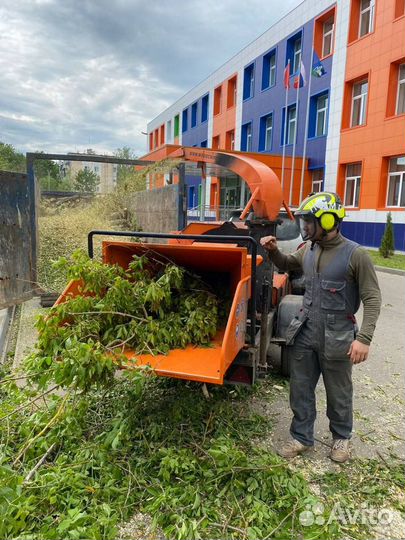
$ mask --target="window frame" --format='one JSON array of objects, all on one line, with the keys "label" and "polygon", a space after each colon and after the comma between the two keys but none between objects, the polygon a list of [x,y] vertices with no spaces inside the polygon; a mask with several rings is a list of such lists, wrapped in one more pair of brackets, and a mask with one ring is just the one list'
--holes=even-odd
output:
[{"label": "window frame", "polygon": [[[264,151],[271,151],[272,147],[273,133],[273,114],[271,113],[265,117],[264,134]],[[270,141],[269,145],[267,144],[268,140],[268,134],[270,131]],[[268,126],[268,120],[271,120],[271,124],[270,129]]]},{"label": "window frame", "polygon": [[[350,163],[346,164],[345,175],[345,179],[344,202],[344,206],[348,208],[359,208],[360,198],[360,191],[362,172],[362,162],[356,162],[354,163]],[[356,165],[360,163],[360,175],[354,176],[347,176],[347,170],[350,165]],[[354,181],[353,199],[350,204],[347,201],[347,189],[348,181]],[[355,203],[357,198],[357,204]]]},{"label": "window frame", "polygon": [[[359,3],[359,22],[358,37],[359,39],[366,36],[367,35],[371,34],[374,30],[375,5],[375,0],[369,0],[369,6],[366,8],[362,10],[362,1],[364,0],[360,0]],[[368,31],[366,33],[362,34],[361,33],[362,21],[362,17],[368,12],[370,12],[370,15]]]},{"label": "window frame", "polygon": [[183,109],[182,113],[181,132],[184,133],[188,131],[188,107],[185,109]]},{"label": "window frame", "polygon": [[[287,135],[285,144],[288,145],[293,145],[296,143],[297,129],[297,108],[296,104],[291,104],[287,109],[287,123],[286,121],[287,129]],[[290,141],[290,134],[291,132],[290,125],[292,122],[294,125],[294,139],[291,143]],[[294,110],[295,116],[293,119],[290,119],[290,115]]]},{"label": "window frame", "polygon": [[[405,113],[405,98],[404,101],[404,110],[400,112],[398,110],[401,87],[403,87],[403,91],[405,95],[405,63],[401,64],[399,64],[398,69],[398,77],[397,94],[395,112],[396,115],[400,115]],[[403,67],[403,79],[399,78],[401,77],[401,67]]]},{"label": "window frame", "polygon": [[[323,22],[322,29],[322,58],[324,58],[329,55],[332,54],[333,48],[334,35],[335,25],[335,20],[334,13],[331,17]],[[325,38],[330,36],[330,48],[329,52],[325,53]],[[332,27],[330,31],[325,32],[325,25],[331,21],[332,19]]]},{"label": "window frame", "polygon": [[209,111],[209,95],[207,92],[201,99],[201,112],[200,116],[201,124],[208,121]]},{"label": "window frame", "polygon": [[[356,127],[362,126],[366,124],[367,114],[367,107],[369,87],[369,79],[367,78],[354,83],[353,82],[352,93],[351,107],[350,126],[351,128]],[[354,108],[355,101],[357,101],[360,100],[360,110],[359,121],[358,125],[353,123]],[[364,84],[366,81],[367,85],[367,92],[359,95],[355,97],[355,88]]]},{"label": "window frame", "polygon": [[[272,50],[263,55],[262,62],[262,79],[261,90],[264,91],[275,86],[276,82],[276,49],[272,49]],[[269,84],[265,85],[265,73],[268,74],[268,83]],[[264,71],[266,67],[266,72]]]},{"label": "window frame", "polygon": [[[388,168],[387,186],[386,199],[386,208],[405,208],[405,204],[401,205],[402,192],[405,191],[405,170],[401,171],[394,171],[390,172],[390,162],[394,159],[405,158],[405,156],[400,156],[390,157]],[[398,204],[389,204],[389,194],[390,190],[391,178],[395,177],[399,176],[400,180],[399,183]]]},{"label": "window frame", "polygon": [[[316,110],[315,133],[315,137],[320,137],[325,136],[327,135],[327,131],[329,102],[329,97],[328,92],[317,97],[316,106]],[[324,112],[323,127],[322,133],[318,135],[318,120],[320,112]],[[323,108],[319,108],[318,106],[319,102],[322,98],[326,100],[326,104]]]},{"label": "window frame", "polygon": [[191,108],[190,129],[191,129],[196,127],[198,123],[198,101],[192,103]]},{"label": "window frame", "polygon": [[[251,62],[251,63],[247,65],[244,69],[243,84],[243,94],[242,92],[243,101],[254,98],[255,75],[255,71],[256,67],[255,62]],[[250,72],[250,77],[248,83],[247,80],[247,70],[251,71]],[[247,95],[245,91],[248,85],[249,89],[249,95]]]},{"label": "window frame", "polygon": [[251,122],[247,124],[246,129],[246,152],[252,152],[252,124]]},{"label": "window frame", "polygon": [[[302,35],[301,35],[294,40],[293,49],[293,66],[292,74],[295,74],[299,72],[302,54]],[[300,46],[298,50],[296,50],[296,44],[299,40]],[[297,67],[296,64],[296,58],[297,60]]]},{"label": "window frame", "polygon": [[[324,169],[322,168],[318,168],[320,169],[314,169],[312,172],[311,184],[312,192],[318,193],[322,191],[323,184],[324,180]],[[322,179],[314,179],[314,175],[322,170],[321,175]],[[317,190],[313,189],[315,184],[319,184],[319,189]]]}]

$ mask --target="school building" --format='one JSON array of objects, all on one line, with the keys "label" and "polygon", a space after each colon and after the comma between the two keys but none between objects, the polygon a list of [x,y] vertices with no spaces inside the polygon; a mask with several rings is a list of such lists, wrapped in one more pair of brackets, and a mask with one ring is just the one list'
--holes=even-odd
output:
[{"label": "school building", "polygon": [[[397,250],[405,251],[405,0],[304,0],[300,5],[154,119],[148,125],[148,156],[163,157],[178,145],[210,148],[233,152],[249,152],[262,161],[273,165],[282,183],[286,202],[296,206],[309,192],[322,190],[337,191],[341,196],[348,211],[343,230],[345,235],[366,246],[379,247],[388,212],[392,214]],[[204,216],[218,215],[218,210],[243,207],[249,194],[241,179],[225,172],[208,176],[203,190],[201,186],[201,176],[189,169],[187,179],[189,216],[197,215],[201,206],[205,207]],[[169,180],[162,176],[161,185]]]}]

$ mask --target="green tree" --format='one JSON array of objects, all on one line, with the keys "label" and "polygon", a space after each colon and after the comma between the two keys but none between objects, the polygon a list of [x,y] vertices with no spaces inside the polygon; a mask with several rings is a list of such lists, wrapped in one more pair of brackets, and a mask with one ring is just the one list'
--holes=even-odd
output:
[{"label": "green tree", "polygon": [[26,172],[26,160],[24,154],[15,150],[15,148],[10,144],[0,142],[0,170],[6,170],[16,172]]},{"label": "green tree", "polygon": [[381,245],[379,249],[380,254],[385,258],[387,258],[393,255],[395,250],[394,233],[391,213],[390,211],[387,215],[387,220],[385,230],[382,238]]},{"label": "green tree", "polygon": [[74,182],[74,187],[77,191],[84,192],[95,192],[98,185],[99,185],[100,179],[98,175],[94,172],[87,169],[84,169],[79,171],[76,175]]},{"label": "green tree", "polygon": [[61,166],[55,162],[51,160],[36,159],[34,163],[34,169],[37,181],[39,182],[42,190],[55,191],[64,191],[67,187],[64,182],[63,177]]},{"label": "green tree", "polygon": [[[146,189],[146,181],[144,175],[137,171],[133,165],[118,165],[117,174],[117,188],[132,191],[140,191]],[[117,149],[114,154],[117,157],[121,159],[137,159],[137,157],[130,147],[125,146],[125,147]]]}]

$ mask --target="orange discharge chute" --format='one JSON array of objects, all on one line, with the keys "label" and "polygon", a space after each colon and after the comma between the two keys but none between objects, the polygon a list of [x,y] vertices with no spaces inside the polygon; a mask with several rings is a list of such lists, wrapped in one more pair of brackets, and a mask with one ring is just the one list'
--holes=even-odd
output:
[{"label": "orange discharge chute", "polygon": [[263,163],[253,158],[238,154],[220,152],[213,150],[186,147],[182,147],[169,154],[168,158],[182,158],[186,161],[189,161],[214,164],[230,170],[241,177],[248,185],[252,194],[251,203],[256,217],[275,221],[282,206],[287,207],[283,200],[282,188],[279,179],[272,169]]}]

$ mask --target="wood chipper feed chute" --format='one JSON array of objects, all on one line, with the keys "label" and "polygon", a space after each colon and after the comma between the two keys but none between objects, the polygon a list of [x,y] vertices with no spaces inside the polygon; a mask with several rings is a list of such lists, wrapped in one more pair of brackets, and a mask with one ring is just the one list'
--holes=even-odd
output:
[{"label": "wood chipper feed chute", "polygon": [[[235,244],[228,244],[196,242],[190,245],[148,244],[128,242],[103,241],[103,262],[109,264],[118,264],[126,269],[135,256],[139,256],[144,254],[151,255],[162,261],[172,262],[186,269],[191,274],[199,275],[208,283],[215,283],[218,279],[222,281],[230,298],[230,308],[224,325],[218,331],[208,346],[195,346],[191,344],[183,349],[172,349],[167,355],[137,354],[132,350],[127,348],[124,353],[128,360],[127,367],[149,366],[159,375],[222,385],[227,370],[245,344],[245,340],[248,312],[248,304],[251,293],[252,260],[245,247],[239,247]],[[58,303],[82,293],[78,282],[71,282],[58,300]],[[257,263],[262,262],[259,256]]]}]

